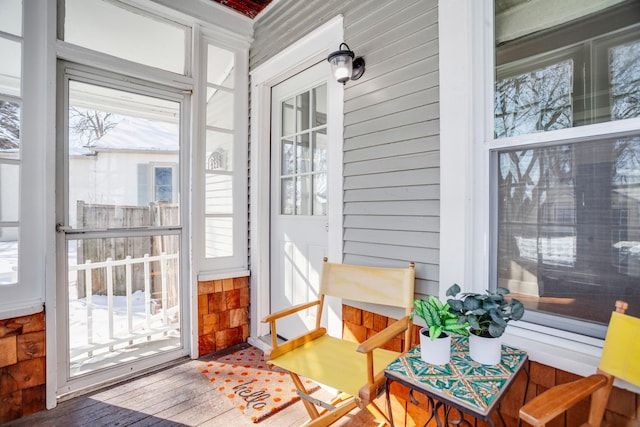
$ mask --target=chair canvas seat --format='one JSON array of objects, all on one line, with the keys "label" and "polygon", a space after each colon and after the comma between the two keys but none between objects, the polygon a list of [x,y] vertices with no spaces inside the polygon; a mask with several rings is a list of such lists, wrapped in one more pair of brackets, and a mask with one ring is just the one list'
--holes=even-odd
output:
[{"label": "chair canvas seat", "polygon": [[[268,362],[285,370],[296,373],[323,385],[328,385],[350,395],[358,397],[361,386],[367,383],[366,360],[366,354],[356,352],[357,343],[342,340],[325,335]],[[375,349],[374,354],[374,363],[375,373],[383,371],[385,367],[399,357],[400,353],[384,349]]]}]

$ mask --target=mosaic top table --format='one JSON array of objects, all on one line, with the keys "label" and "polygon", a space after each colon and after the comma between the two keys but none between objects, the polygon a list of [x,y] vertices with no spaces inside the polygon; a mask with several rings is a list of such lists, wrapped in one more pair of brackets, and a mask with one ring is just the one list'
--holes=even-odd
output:
[{"label": "mosaic top table", "polygon": [[[410,388],[409,397],[413,404],[419,405],[413,395],[414,390],[426,396],[431,408],[431,415],[425,426],[435,417],[438,426],[451,424],[472,425],[463,417],[467,414],[492,424],[491,415],[498,407],[500,401],[518,374],[524,369],[528,379],[528,373],[525,368],[527,357],[526,352],[502,345],[501,363],[497,365],[482,365],[472,360],[469,355],[467,337],[456,337],[452,339],[451,360],[447,365],[434,365],[424,362],[420,357],[420,346],[415,347],[391,363],[385,370],[387,381],[387,401],[390,406],[389,386],[394,380]],[[497,411],[502,423],[505,424],[501,414]]]}]

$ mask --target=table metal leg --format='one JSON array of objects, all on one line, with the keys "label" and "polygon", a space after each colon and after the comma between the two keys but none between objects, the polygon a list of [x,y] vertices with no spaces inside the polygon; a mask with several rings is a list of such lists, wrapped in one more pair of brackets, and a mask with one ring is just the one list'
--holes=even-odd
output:
[{"label": "table metal leg", "polygon": [[391,381],[387,377],[385,381],[386,397],[387,407],[390,423],[390,427],[395,427],[394,424],[393,415],[390,396],[390,385]]}]

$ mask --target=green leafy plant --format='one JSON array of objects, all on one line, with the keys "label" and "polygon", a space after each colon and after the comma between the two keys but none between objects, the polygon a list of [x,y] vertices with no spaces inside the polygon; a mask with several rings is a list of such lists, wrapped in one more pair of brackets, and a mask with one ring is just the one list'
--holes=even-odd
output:
[{"label": "green leafy plant", "polygon": [[456,297],[447,301],[450,311],[459,317],[461,322],[468,322],[470,326],[470,332],[478,336],[491,337],[500,337],[504,332],[508,322],[511,320],[520,320],[523,316],[525,309],[522,303],[518,300],[514,298],[506,299],[505,295],[509,294],[509,289],[498,287],[495,292],[487,290],[484,294],[474,293],[466,293],[460,294],[460,288],[456,283],[447,290],[446,295]]},{"label": "green leafy plant", "polygon": [[465,321],[461,322],[458,315],[451,312],[450,307],[448,303],[443,304],[437,297],[429,294],[428,299],[414,299],[414,309],[410,316],[411,320],[415,316],[422,318],[429,329],[429,336],[432,341],[439,338],[443,332],[449,332],[467,336],[469,335],[468,328],[470,324]]}]

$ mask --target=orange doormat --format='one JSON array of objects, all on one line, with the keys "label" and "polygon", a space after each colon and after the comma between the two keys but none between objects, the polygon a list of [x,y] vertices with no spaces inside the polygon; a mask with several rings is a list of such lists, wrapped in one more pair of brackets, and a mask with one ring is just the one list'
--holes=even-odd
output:
[{"label": "orange doormat", "polygon": [[[300,399],[296,392],[296,388],[288,373],[276,367],[269,367],[264,360],[263,352],[255,347],[249,347],[203,364],[200,369],[222,394],[226,395],[237,407],[255,423],[258,422]],[[307,379],[301,378],[305,386],[310,393],[317,390],[320,386]]]}]

